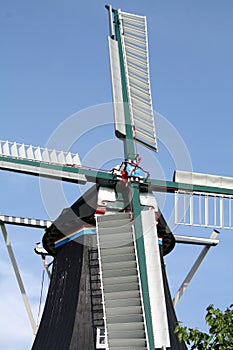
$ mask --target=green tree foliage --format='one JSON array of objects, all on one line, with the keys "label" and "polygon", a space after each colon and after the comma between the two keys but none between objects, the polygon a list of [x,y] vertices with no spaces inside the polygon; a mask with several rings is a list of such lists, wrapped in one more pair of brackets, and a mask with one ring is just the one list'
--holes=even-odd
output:
[{"label": "green tree foliage", "polygon": [[209,334],[202,332],[197,329],[183,327],[180,322],[176,327],[174,332],[178,334],[178,336],[180,342],[184,341],[186,344],[191,346],[190,349],[193,350],[233,350],[233,304],[223,312],[219,308],[215,309],[213,305],[207,307],[207,312],[205,318],[207,324],[209,329]]}]

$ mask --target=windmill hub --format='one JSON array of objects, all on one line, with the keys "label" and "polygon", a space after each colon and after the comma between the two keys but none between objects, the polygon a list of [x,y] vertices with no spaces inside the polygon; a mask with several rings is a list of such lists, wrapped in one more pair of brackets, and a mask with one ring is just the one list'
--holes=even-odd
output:
[{"label": "windmill hub", "polygon": [[140,166],[139,165],[137,161],[127,160],[125,160],[122,164],[117,166],[112,169],[112,173],[116,176],[118,180],[120,180],[124,182],[129,182],[134,183],[132,182],[139,183],[143,183],[148,180],[149,176],[150,176],[149,172],[145,170]]}]

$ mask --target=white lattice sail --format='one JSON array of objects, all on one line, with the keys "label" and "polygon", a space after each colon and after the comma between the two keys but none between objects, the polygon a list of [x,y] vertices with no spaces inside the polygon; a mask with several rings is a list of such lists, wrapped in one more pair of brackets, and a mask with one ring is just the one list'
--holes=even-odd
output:
[{"label": "white lattice sail", "polygon": [[[86,177],[82,174],[76,174],[63,171],[63,167],[81,167],[81,162],[78,154],[69,152],[29,145],[22,144],[14,142],[0,140],[0,169],[11,170],[26,173],[54,178],[64,178],[72,180],[76,180],[80,183],[86,183]],[[55,167],[59,169],[52,169]],[[51,164],[53,167],[49,167]]]},{"label": "white lattice sail", "polygon": [[[233,229],[233,195],[226,193],[233,189],[233,178],[221,176],[183,171],[176,171],[174,180],[178,183],[183,184],[189,184],[193,190],[178,190],[175,194],[175,223],[191,226],[197,226],[215,228]],[[207,191],[201,191],[200,188],[205,188]],[[199,187],[198,191],[194,190]]]},{"label": "white lattice sail", "polygon": [[126,82],[131,121],[134,132],[135,139],[150,149],[157,151],[157,147],[155,127],[151,93],[150,81],[149,62],[148,45],[147,24],[145,16],[140,16],[118,11],[119,19],[121,47],[123,52],[119,52],[117,41],[109,37],[109,46],[113,96],[115,121],[116,125],[116,135],[123,137],[126,135],[124,117],[124,100],[122,94],[122,75],[121,77],[122,61],[124,66],[124,73]]}]

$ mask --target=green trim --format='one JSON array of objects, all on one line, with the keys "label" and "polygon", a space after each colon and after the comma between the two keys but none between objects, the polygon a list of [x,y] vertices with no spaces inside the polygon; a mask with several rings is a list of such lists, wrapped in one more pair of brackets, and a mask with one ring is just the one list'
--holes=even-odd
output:
[{"label": "green trim", "polygon": [[[7,163],[37,167],[50,170],[61,171],[65,173],[63,179],[65,181],[73,183],[82,182],[75,179],[71,179],[65,176],[66,173],[78,174],[82,174],[86,176],[87,181],[94,183],[98,183],[104,186],[111,187],[115,185],[119,180],[111,173],[89,169],[83,168],[81,165],[80,167],[64,166],[55,164],[47,163],[39,161],[17,158],[5,156],[0,156],[0,161]],[[181,190],[192,192],[197,192],[210,193],[222,195],[233,195],[233,189],[221,188],[217,187],[194,185],[175,182],[163,180],[149,179],[149,181],[145,179],[141,186],[150,186],[152,191],[161,192],[168,192],[172,193]],[[0,165],[0,169],[9,171],[13,171],[28,174],[31,172],[22,168],[14,169],[6,168]],[[31,173],[31,175],[39,176],[41,174]],[[54,178],[59,177],[54,174],[53,175]]]},{"label": "green trim", "polygon": [[154,350],[155,346],[154,345],[154,339],[152,321],[151,309],[150,304],[148,284],[145,252],[143,233],[141,214],[140,196],[139,187],[137,184],[131,184],[132,194],[132,203],[134,219],[134,223],[136,239],[136,243],[138,259],[142,291],[143,300],[147,331],[149,347],[150,350]]},{"label": "green trim", "polygon": [[124,60],[123,50],[120,30],[121,32],[119,17],[118,10],[113,10],[114,14],[115,25],[116,37],[118,44],[119,53],[120,67],[121,72],[122,88],[122,94],[124,106],[125,125],[126,131],[126,136],[124,140],[125,159],[129,159],[133,160],[136,159],[134,143],[132,126],[131,121],[129,106],[128,92],[127,87],[126,75],[125,71]]},{"label": "green trim", "polygon": [[191,192],[200,192],[217,194],[222,195],[233,195],[233,189],[222,188],[209,186],[205,186],[188,184],[169,181],[164,180],[160,180],[150,179],[150,183],[149,183],[145,181],[144,183],[151,186],[152,191],[163,192],[170,192],[172,193],[177,191],[180,190]]},{"label": "green trim", "polygon": [[[101,171],[86,169],[82,167],[74,167],[70,166],[47,163],[40,161],[31,160],[4,156],[0,156],[0,161],[7,163],[15,164],[20,166],[28,166],[34,168],[40,168],[55,171],[61,171],[64,173],[64,177],[61,178],[65,181],[75,183],[83,182],[76,179],[69,178],[68,174],[78,174],[86,176],[87,181],[100,184],[106,186],[112,187],[117,181],[116,177],[111,173]],[[30,173],[30,169],[17,168],[13,169],[3,167],[0,163],[0,169],[9,171],[13,171],[37,176],[41,176],[45,177],[45,175],[38,173],[33,173],[33,169]],[[52,175],[47,177],[60,178],[60,176],[56,176],[56,174],[52,173],[50,174]]]}]

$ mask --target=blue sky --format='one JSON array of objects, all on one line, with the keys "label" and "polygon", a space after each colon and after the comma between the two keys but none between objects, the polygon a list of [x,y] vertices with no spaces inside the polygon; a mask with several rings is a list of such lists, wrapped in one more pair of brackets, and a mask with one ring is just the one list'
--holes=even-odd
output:
[{"label": "blue sky", "polygon": [[[56,1],[2,0],[0,14],[0,43],[1,47],[0,68],[1,81],[0,90],[1,139],[36,145],[45,146],[56,128],[73,114],[86,108],[112,102],[107,41],[108,29],[108,19],[104,1]],[[233,146],[232,135],[233,113],[233,2],[229,0],[198,0],[194,1],[180,0],[153,0],[137,1],[113,1],[111,5],[124,11],[147,16],[148,24],[152,95],[154,108],[175,127],[188,150],[194,171],[233,177]],[[232,257],[233,237],[231,231],[221,230],[219,247],[212,249],[177,307],[178,318],[189,326],[204,328],[203,316],[207,305],[212,303],[221,308],[225,308],[232,303],[233,288],[232,277],[233,270]],[[2,240],[0,244],[1,325],[0,346],[3,350],[29,349],[32,339],[30,328]],[[39,182],[36,178],[1,171],[1,213],[8,215],[48,218],[41,198]],[[42,237],[43,231],[7,226],[22,271],[28,293],[36,316],[38,308],[42,268],[40,260],[33,253],[34,244]],[[201,248],[178,246],[166,260],[172,293],[175,293]],[[73,149],[85,159],[96,144],[113,137],[111,126],[101,130],[101,136],[96,132],[82,139]],[[159,143],[159,153],[152,158],[167,180],[171,180],[175,169],[174,162],[163,145]],[[79,192],[76,185],[64,185],[68,203],[72,203],[77,197]],[[191,234],[209,236],[212,230],[194,228]],[[169,217],[173,202],[172,196],[168,196],[165,216]],[[185,227],[177,227],[175,233],[187,233]],[[122,153],[122,145],[118,142],[119,157]],[[166,144],[166,133],[162,141]],[[174,136],[169,132],[167,138]],[[157,174],[155,166],[153,177]]]}]

